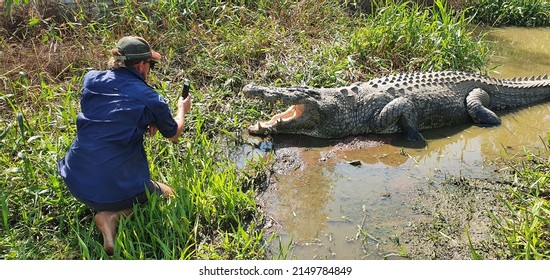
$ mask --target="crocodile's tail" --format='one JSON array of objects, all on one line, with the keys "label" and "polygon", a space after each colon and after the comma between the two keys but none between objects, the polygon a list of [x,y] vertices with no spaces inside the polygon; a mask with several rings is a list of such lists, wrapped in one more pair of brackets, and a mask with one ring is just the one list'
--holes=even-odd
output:
[{"label": "crocodile's tail", "polygon": [[495,80],[497,89],[495,94],[491,95],[491,107],[496,110],[520,107],[541,102],[550,99],[550,78],[546,75],[546,76],[514,78],[509,79]]}]

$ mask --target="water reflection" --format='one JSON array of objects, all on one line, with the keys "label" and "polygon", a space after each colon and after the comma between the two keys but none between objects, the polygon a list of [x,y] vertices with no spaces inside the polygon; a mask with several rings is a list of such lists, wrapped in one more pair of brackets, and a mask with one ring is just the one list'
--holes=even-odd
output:
[{"label": "water reflection", "polygon": [[492,56],[490,63],[491,67],[497,67],[491,71],[490,75],[497,78],[508,78],[516,76],[523,76],[542,75],[549,74],[550,65],[550,61],[549,57],[550,53],[550,28],[531,28],[508,27],[490,30],[486,39],[493,42],[493,47],[497,52]]},{"label": "water reflection", "polygon": [[[500,127],[484,128],[468,125],[432,130],[423,133],[428,142],[428,146],[421,148],[408,148],[399,136],[385,138],[389,144],[353,150],[335,150],[338,141],[320,141],[301,136],[278,136],[273,143],[276,152],[281,146],[280,140],[293,142],[294,147],[302,147],[300,156],[303,160],[301,168],[276,176],[277,185],[261,195],[261,199],[267,203],[266,210],[275,222],[274,228],[280,233],[283,243],[294,241],[290,258],[305,259],[380,259],[398,250],[392,239],[393,235],[409,225],[410,221],[424,218],[422,214],[413,212],[412,202],[419,187],[429,187],[434,180],[442,180],[450,176],[461,176],[473,178],[490,178],[493,174],[492,160],[522,153],[524,148],[533,149],[542,148],[550,122],[550,103],[545,103],[509,112],[499,112],[503,122]],[[490,72],[491,76],[501,78],[520,76],[542,75],[550,72],[550,29],[503,28],[492,30],[487,38],[496,41],[497,52],[492,61],[493,66],[501,65]]]}]

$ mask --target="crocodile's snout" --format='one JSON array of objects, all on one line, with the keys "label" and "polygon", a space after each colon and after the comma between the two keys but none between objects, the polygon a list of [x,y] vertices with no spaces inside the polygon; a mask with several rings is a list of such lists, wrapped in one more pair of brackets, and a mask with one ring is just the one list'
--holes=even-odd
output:
[{"label": "crocodile's snout", "polygon": [[256,96],[262,93],[263,91],[263,89],[253,84],[248,84],[243,87],[242,91],[245,95],[252,96]]}]

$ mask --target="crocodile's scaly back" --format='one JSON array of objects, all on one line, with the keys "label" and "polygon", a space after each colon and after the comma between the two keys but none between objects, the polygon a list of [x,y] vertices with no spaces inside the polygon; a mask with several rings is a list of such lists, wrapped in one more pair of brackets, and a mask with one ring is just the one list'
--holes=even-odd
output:
[{"label": "crocodile's scaly back", "polygon": [[452,71],[443,71],[439,72],[416,72],[399,74],[370,80],[367,84],[371,87],[384,91],[391,92],[399,91],[400,95],[420,94],[434,90],[450,89],[454,95],[464,97],[474,88],[480,88],[487,92],[491,98],[491,109],[500,110],[524,106],[530,104],[542,101],[550,97],[550,80],[548,76],[515,78],[509,79],[497,79],[472,73]]},{"label": "crocodile's scaly back", "polygon": [[345,87],[331,88],[295,87],[284,88],[266,87],[248,85],[242,90],[247,94],[273,102],[277,100],[292,106],[285,112],[274,116],[270,121],[258,123],[248,129],[253,134],[280,133],[296,133],[325,138],[334,138],[352,135],[371,133],[388,133],[403,132],[408,140],[425,141],[419,131],[429,129],[453,125],[470,121],[483,126],[500,125],[500,120],[493,111],[523,106],[550,99],[550,80],[547,76],[541,77],[502,79],[497,79],[470,73],[450,71],[424,73],[420,72],[404,73],[373,79],[367,82],[355,83]]}]

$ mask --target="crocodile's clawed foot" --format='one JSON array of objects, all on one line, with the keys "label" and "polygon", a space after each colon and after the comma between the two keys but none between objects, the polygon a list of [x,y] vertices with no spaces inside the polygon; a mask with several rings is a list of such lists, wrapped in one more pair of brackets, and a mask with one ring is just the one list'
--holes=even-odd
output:
[{"label": "crocodile's clawed foot", "polygon": [[407,132],[406,132],[404,136],[406,140],[415,142],[420,143],[426,143],[426,141],[425,139],[420,132],[416,131],[417,130],[413,131],[412,130]]},{"label": "crocodile's clawed foot", "polygon": [[255,124],[251,125],[247,128],[249,133],[255,135],[266,135],[272,132],[273,132],[274,129],[273,129],[272,125],[266,123],[258,122]]},{"label": "crocodile's clawed foot", "polygon": [[259,122],[258,123],[248,126],[248,128],[247,128],[249,133],[252,134],[262,134],[259,132],[263,129],[262,128]]}]

